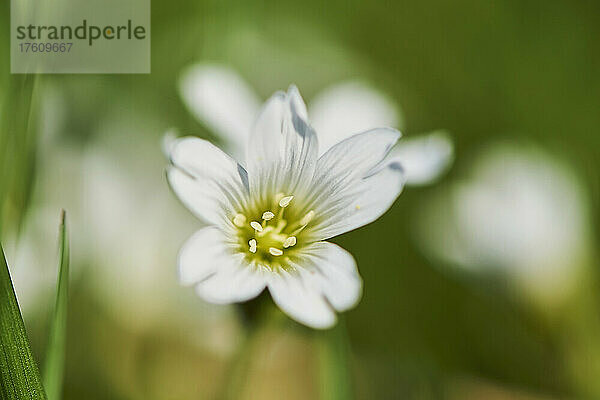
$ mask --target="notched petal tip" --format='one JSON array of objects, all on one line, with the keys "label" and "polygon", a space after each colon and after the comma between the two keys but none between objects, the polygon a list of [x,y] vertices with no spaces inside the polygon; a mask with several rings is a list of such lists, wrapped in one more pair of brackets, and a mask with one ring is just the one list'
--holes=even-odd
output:
[{"label": "notched petal tip", "polygon": [[305,103],[302,97],[298,88],[295,84],[291,84],[288,88],[287,92],[286,93],[286,97],[291,101],[303,104],[305,104]]},{"label": "notched petal tip", "polygon": [[190,136],[186,136],[184,137],[172,138],[169,144],[169,151],[168,155],[169,161],[172,165],[176,165],[182,153],[187,146],[191,144],[194,145],[194,144],[203,142],[204,140],[196,137]]},{"label": "notched petal tip", "polygon": [[179,136],[179,132],[175,128],[171,128],[166,131],[163,135],[161,141],[161,149],[164,155],[169,160],[172,149],[176,142]]},{"label": "notched petal tip", "polygon": [[350,138],[346,139],[347,141],[353,137],[361,135],[365,137],[371,136],[375,140],[379,142],[383,142],[387,143],[387,148],[391,149],[397,142],[402,136],[402,133],[398,130],[394,128],[388,127],[380,127],[361,132],[351,136]]},{"label": "notched petal tip", "polygon": [[297,87],[293,84],[289,86],[287,93],[287,97],[290,107],[292,114],[292,116],[296,115],[302,119],[304,123],[308,124],[308,114],[306,105]]},{"label": "notched petal tip", "polygon": [[285,101],[287,97],[287,93],[281,90],[278,90],[270,96],[264,104],[263,109],[269,104],[274,101],[281,102],[285,102]]},{"label": "notched petal tip", "polygon": [[385,132],[387,132],[390,136],[395,138],[395,142],[394,143],[402,137],[402,132],[397,129],[390,127],[384,127],[376,129]]}]

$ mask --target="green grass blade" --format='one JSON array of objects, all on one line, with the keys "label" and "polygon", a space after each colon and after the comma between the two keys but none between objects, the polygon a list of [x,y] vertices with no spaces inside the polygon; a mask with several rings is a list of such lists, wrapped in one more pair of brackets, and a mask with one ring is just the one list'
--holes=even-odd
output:
[{"label": "green grass blade", "polygon": [[50,328],[50,332],[44,368],[44,384],[49,400],[59,400],[61,397],[63,382],[66,348],[67,313],[68,299],[69,259],[69,245],[66,224],[66,215],[63,209],[61,216],[61,222],[59,232],[59,266],[57,282],[57,290],[55,306]]},{"label": "green grass blade", "polygon": [[0,377],[0,396],[1,400],[46,399],[46,396],[38,368],[33,356],[26,333],[24,323],[19,309],[7,264],[2,247],[0,246]]}]

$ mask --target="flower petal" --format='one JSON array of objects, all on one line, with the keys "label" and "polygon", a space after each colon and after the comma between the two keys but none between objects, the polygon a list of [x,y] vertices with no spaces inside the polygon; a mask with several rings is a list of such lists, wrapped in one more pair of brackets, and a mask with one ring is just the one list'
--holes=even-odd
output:
[{"label": "flower petal", "polygon": [[261,267],[256,265],[251,265],[244,263],[242,256],[237,257],[233,255],[227,255],[232,259],[226,261],[218,267],[215,273],[200,283],[196,286],[196,293],[206,301],[218,304],[227,304],[237,302],[243,302],[251,299],[257,296],[263,291],[266,286],[268,276],[268,272]]},{"label": "flower petal", "polygon": [[313,328],[321,329],[328,328],[334,325],[337,319],[335,314],[316,285],[306,278],[305,274],[297,271],[291,273],[281,269],[278,273],[273,273],[270,278],[268,285],[269,290],[274,301],[284,312],[297,321]]},{"label": "flower petal", "polygon": [[270,193],[275,193],[279,192],[292,193],[296,191],[301,183],[309,181],[315,170],[318,150],[318,145],[315,133],[306,120],[306,107],[295,86],[291,86],[287,94],[281,92],[277,93],[268,100],[257,120],[251,134],[247,154],[247,163],[250,179],[250,188],[254,197],[262,197]]},{"label": "flower petal", "polygon": [[247,140],[253,122],[260,108],[261,101],[252,88],[233,70],[224,66],[207,64],[197,64],[187,69],[181,77],[179,86],[180,94],[186,106],[193,115],[215,133],[223,137],[227,142],[228,149],[234,157],[243,155],[243,147]]},{"label": "flower petal", "polygon": [[228,220],[230,216],[240,209],[247,196],[248,189],[247,172],[231,158],[209,142],[201,139],[188,137],[179,139],[173,144],[170,156],[172,165],[168,170],[167,175],[170,185],[183,203],[198,217],[210,223],[217,224],[222,224],[224,219]]},{"label": "flower petal", "polygon": [[178,263],[180,280],[185,285],[196,284],[196,291],[200,297],[209,302],[222,304],[245,301],[257,296],[266,286],[266,276],[264,271],[257,267],[246,264],[241,254],[235,254],[227,243],[221,230],[215,227],[207,227],[198,231],[185,243],[180,252]]},{"label": "flower petal", "polygon": [[390,154],[390,157],[401,164],[405,172],[407,184],[412,185],[425,185],[432,182],[448,169],[453,160],[453,144],[447,132],[443,131],[437,131],[417,137],[408,139],[403,139]]},{"label": "flower petal", "polygon": [[324,154],[329,148],[352,135],[378,127],[399,127],[400,119],[397,107],[386,97],[366,84],[359,82],[345,82],[333,86],[320,93],[310,104],[310,111],[311,121],[317,133],[319,141],[319,153]]},{"label": "flower petal", "polygon": [[284,92],[279,91],[269,98],[265,103],[252,127],[251,133],[248,140],[246,161],[249,170],[258,169],[265,163],[270,161],[279,159],[280,149],[283,133],[283,122],[286,117],[287,97]]},{"label": "flower petal", "polygon": [[314,229],[314,235],[322,240],[333,237],[358,228],[376,220],[390,208],[404,187],[404,173],[402,167],[397,163],[393,162],[387,164],[375,173],[356,183],[354,188],[335,195],[323,208],[330,207],[327,211],[321,211],[325,216]]},{"label": "flower petal", "polygon": [[399,164],[394,162],[381,165],[385,157],[401,134],[391,129],[377,129],[365,133],[356,135],[341,142],[333,147],[319,159],[315,176],[312,195],[306,209],[313,209],[318,217],[316,224],[311,230],[317,240],[323,240],[357,228],[373,221],[383,214],[393,203],[401,191],[404,183],[403,172]]},{"label": "flower petal", "polygon": [[209,226],[199,230],[187,240],[180,250],[178,258],[178,269],[180,282],[185,285],[191,285],[199,282],[214,273],[217,264],[212,261],[224,255],[226,251],[225,242],[219,229],[213,226]]},{"label": "flower petal", "polygon": [[358,272],[355,261],[351,254],[342,248],[334,244],[326,242],[317,242],[310,245],[306,248],[307,255],[306,260],[310,266],[306,268],[310,276],[310,278],[337,311],[344,311],[354,307],[360,298],[362,291],[362,280]]}]

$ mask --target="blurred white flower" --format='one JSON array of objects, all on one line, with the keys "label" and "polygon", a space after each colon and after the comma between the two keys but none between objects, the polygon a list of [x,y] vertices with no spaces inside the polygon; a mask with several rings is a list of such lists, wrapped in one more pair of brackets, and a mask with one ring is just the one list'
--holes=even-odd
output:
[{"label": "blurred white flower", "polygon": [[20,309],[26,318],[33,314],[40,312],[38,305],[48,303],[54,296],[58,262],[58,231],[59,217],[56,209],[50,210],[40,207],[28,213],[22,228],[23,234],[19,237],[9,236],[5,248],[7,260]]},{"label": "blurred white flower", "polygon": [[446,131],[436,131],[422,135],[416,138],[409,138],[402,141],[396,147],[392,153],[393,158],[401,164],[407,177],[407,182],[413,186],[429,184],[437,179],[442,173],[446,171],[453,161],[453,145],[449,135]]},{"label": "blurred white flower", "polygon": [[[180,93],[189,111],[212,131],[223,139],[226,152],[237,159],[243,159],[244,153],[243,145],[247,142],[252,124],[260,108],[261,100],[255,92],[235,71],[222,65],[204,64],[197,64],[185,70],[179,83]],[[318,94],[308,107],[312,125],[319,134],[319,151],[322,155],[333,145],[354,134],[378,127],[401,127],[402,122],[397,108],[390,99],[361,82],[345,82],[333,86]],[[453,145],[447,133],[435,132],[401,141],[391,152],[390,157],[401,164],[405,171],[406,183],[410,185],[423,185],[432,182],[447,170],[453,160]]]},{"label": "blurred white flower", "polygon": [[376,129],[349,137],[332,147],[319,158],[317,136],[309,124],[305,105],[296,88],[292,86],[287,93],[278,92],[267,102],[252,129],[247,148],[246,169],[209,142],[198,138],[182,138],[171,145],[168,179],[177,196],[196,216],[210,224],[193,235],[183,247],[178,258],[181,283],[195,285],[197,294],[209,302],[220,303],[242,302],[255,297],[267,287],[277,305],[294,319],[314,328],[331,327],[337,319],[334,310],[343,311],[356,305],[362,290],[362,282],[352,256],[340,247],[325,240],[372,222],[380,216],[392,205],[402,188],[404,180],[401,167],[396,162],[383,162],[386,156],[401,134],[391,128]]},{"label": "blurred white flower", "polygon": [[[7,251],[19,301],[26,316],[45,311],[54,294],[57,269],[58,219],[60,208],[66,208],[71,244],[71,278],[77,284],[86,283],[86,295],[94,296],[96,304],[129,330],[141,332],[168,326],[172,334],[179,334],[198,346],[225,353],[232,350],[238,328],[233,309],[226,307],[209,307],[194,295],[182,292],[172,268],[175,256],[183,240],[198,228],[195,219],[174,202],[168,189],[158,190],[164,183],[164,156],[157,148],[157,136],[148,134],[164,123],[144,114],[130,113],[124,119],[121,104],[113,103],[114,109],[107,110],[104,117],[95,124],[94,140],[90,140],[85,149],[53,134],[64,129],[64,120],[46,126],[40,146],[34,196],[19,238],[14,238]],[[62,105],[61,92],[57,90],[53,95],[49,112]],[[64,115],[60,108],[54,115]]]},{"label": "blurred white flower", "polygon": [[505,274],[516,282],[537,300],[547,303],[561,300],[573,289],[586,256],[589,240],[588,213],[581,186],[576,176],[562,164],[540,150],[509,145],[497,145],[487,150],[476,160],[467,179],[454,184],[428,207],[424,217],[421,221],[421,238],[426,247],[448,262],[473,270],[496,271]]},{"label": "blurred white flower", "polygon": [[345,82],[331,87],[318,94],[309,105],[309,113],[311,117],[311,123],[319,135],[319,153],[322,154],[332,146],[353,134],[366,131],[375,127],[402,127],[399,115],[391,100],[361,82]]},{"label": "blurred white flower", "polygon": [[[182,293],[172,268],[175,256],[181,244],[197,227],[196,220],[174,202],[168,190],[156,190],[164,181],[164,159],[154,138],[136,132],[117,119],[113,122],[106,121],[106,134],[85,152],[81,167],[84,179],[81,204],[86,226],[77,231],[85,240],[86,249],[85,260],[89,265],[91,288],[102,306],[124,326],[142,332],[166,326],[179,327],[185,339],[216,352],[229,352],[232,348],[237,327],[232,309],[209,307],[192,294]],[[108,134],[127,130],[129,135]],[[131,157],[132,153],[142,154],[144,157]],[[143,125],[140,120],[138,130]]]}]

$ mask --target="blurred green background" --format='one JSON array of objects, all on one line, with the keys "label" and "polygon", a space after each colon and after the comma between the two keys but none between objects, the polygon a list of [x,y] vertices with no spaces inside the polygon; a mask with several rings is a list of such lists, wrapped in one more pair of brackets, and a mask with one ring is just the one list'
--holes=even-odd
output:
[{"label": "blurred green background", "polygon": [[[218,137],[188,112],[177,90],[183,69],[199,62],[218,62],[237,70],[263,98],[295,82],[307,101],[329,85],[357,78],[388,96],[402,114],[405,137],[440,128],[450,131],[455,144],[455,164],[437,184],[405,190],[391,210],[376,223],[335,239],[354,254],[365,283],[363,300],[344,317],[350,344],[349,365],[356,399],[521,399],[600,398],[600,306],[597,249],[600,185],[600,3],[596,1],[370,1],[192,1],[152,3],[152,73],[148,75],[10,75],[8,52],[9,6],[2,3],[0,90],[0,232],[37,359],[43,357],[55,274],[56,229],[61,206],[70,213],[73,252],[65,399],[172,399],[217,398],[225,383],[239,343],[243,343],[243,328],[233,307],[206,305],[188,288],[178,287],[175,264],[178,247],[200,224],[178,202],[166,183],[161,145],[163,134],[170,129],[220,142]],[[584,225],[568,236],[582,243],[565,267],[575,275],[569,294],[553,300],[554,288],[540,297],[502,271],[499,260],[490,274],[457,267],[461,263],[434,250],[453,241],[440,216],[453,213],[446,200],[457,185],[467,184],[479,161],[500,143],[517,155],[523,148],[534,148],[566,175],[570,185],[557,190],[577,192],[565,204],[577,203],[576,212]],[[243,399],[313,399],[319,394],[318,351],[320,335],[287,320],[262,331],[250,353]],[[568,232],[561,207],[550,212],[548,228]],[[512,177],[512,167],[505,161],[495,164],[499,175]],[[533,212],[556,193],[549,191],[527,211]],[[547,265],[537,261],[534,280],[543,278]],[[491,237],[503,238],[490,221]],[[544,175],[541,179],[552,188],[554,179]],[[524,252],[546,251],[535,247]],[[514,254],[508,244],[502,250]]]}]

